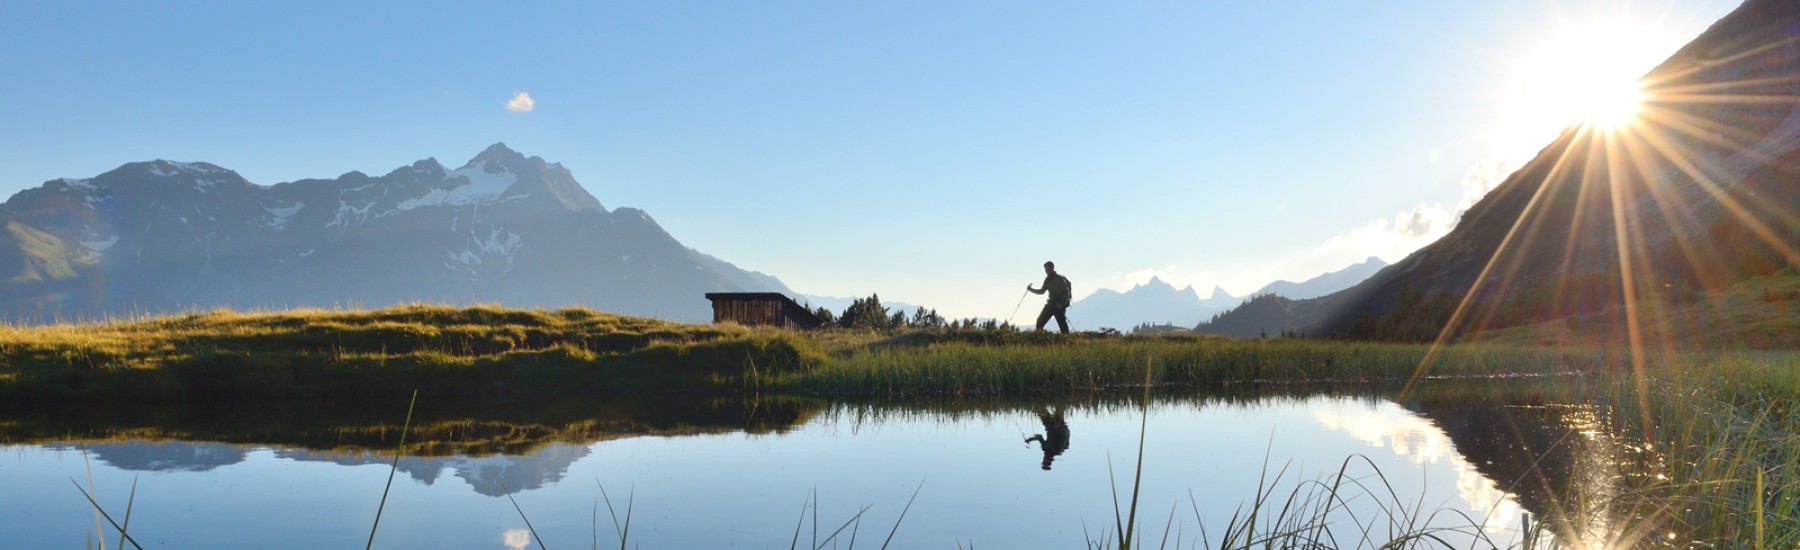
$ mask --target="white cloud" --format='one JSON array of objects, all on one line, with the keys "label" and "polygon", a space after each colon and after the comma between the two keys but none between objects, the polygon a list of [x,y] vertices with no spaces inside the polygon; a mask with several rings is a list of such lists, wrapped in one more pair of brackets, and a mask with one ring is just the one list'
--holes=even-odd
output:
[{"label": "white cloud", "polygon": [[530,544],[529,531],[521,528],[505,530],[502,535],[502,543],[510,550],[522,550]]},{"label": "white cloud", "polygon": [[1517,167],[1509,167],[1496,159],[1489,159],[1477,163],[1465,175],[1461,183],[1463,193],[1456,210],[1457,219],[1470,207],[1503,182]]},{"label": "white cloud", "polygon": [[1332,237],[1314,249],[1315,255],[1339,259],[1343,262],[1356,261],[1372,256],[1377,256],[1391,262],[1397,260],[1440,237],[1447,231],[1450,219],[1439,206],[1420,204],[1410,212],[1402,212],[1392,220],[1377,220],[1343,234]]},{"label": "white cloud", "polygon": [[535,102],[531,96],[526,92],[522,91],[517,91],[513,97],[506,103],[506,107],[509,111],[522,113],[532,111],[535,106]]}]

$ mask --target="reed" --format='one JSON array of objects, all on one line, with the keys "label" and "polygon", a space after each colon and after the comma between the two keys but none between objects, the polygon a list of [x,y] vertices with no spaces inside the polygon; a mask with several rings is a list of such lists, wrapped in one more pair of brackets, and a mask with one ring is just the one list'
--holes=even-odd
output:
[{"label": "reed", "polygon": [[1434,353],[1425,345],[1295,340],[1245,340],[1148,336],[1031,343],[980,344],[956,341],[943,341],[901,346],[866,346],[840,351],[817,368],[784,378],[781,385],[800,392],[833,395],[925,396],[930,395],[998,395],[1087,393],[1138,384],[1140,358],[1156,356],[1164,384],[1211,386],[1248,383],[1364,383],[1410,379],[1416,376],[1484,377],[1612,372],[1618,355],[1604,350],[1529,348],[1487,345],[1453,346]]},{"label": "reed", "polygon": [[409,404],[407,415],[402,428],[398,447],[395,451],[394,456],[383,492],[378,505],[365,550],[372,549],[374,540],[387,499],[391,490],[393,479],[396,473],[399,461],[406,449],[406,435],[411,425],[412,417],[417,401],[417,393],[415,392]]}]

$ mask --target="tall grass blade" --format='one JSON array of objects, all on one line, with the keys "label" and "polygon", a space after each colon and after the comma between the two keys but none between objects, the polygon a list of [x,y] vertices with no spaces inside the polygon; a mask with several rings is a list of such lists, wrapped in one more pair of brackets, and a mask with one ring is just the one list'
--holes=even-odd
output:
[{"label": "tall grass blade", "polygon": [[122,538],[131,543],[133,547],[142,550],[142,546],[129,536],[121,525],[110,517],[100,506],[96,500],[75,480],[71,477],[70,481],[83,495],[88,500],[95,511],[117,530]]},{"label": "tall grass blade", "polygon": [[810,491],[805,501],[790,544],[790,550],[796,550],[798,547],[798,537],[805,524],[807,509],[812,506],[813,498],[813,492]]},{"label": "tall grass blade", "polygon": [[615,529],[619,536],[620,549],[624,550],[627,546],[627,542],[635,499],[635,484],[630,490],[628,495],[627,512],[622,527],[620,523],[609,496],[597,477],[595,480],[604,498]]},{"label": "tall grass blade", "polygon": [[860,531],[860,518],[857,518],[851,532],[849,541],[845,547],[854,549],[857,535]]},{"label": "tall grass blade", "polygon": [[[105,550],[106,544],[104,530],[101,524],[101,514],[96,506],[95,519],[95,533],[98,538],[96,549]],[[91,468],[85,445],[81,445],[80,448],[83,460],[84,471],[87,479],[89,489],[93,490],[94,486]],[[97,493],[97,490],[92,491]]]},{"label": "tall grass blade", "polygon": [[396,449],[394,458],[390,467],[390,473],[382,495],[365,549],[370,550],[373,545],[373,540],[377,531],[382,513],[385,507],[385,502],[391,490],[392,483],[401,455],[404,451],[407,434],[410,428],[410,420],[413,414],[416,403],[418,391],[414,390],[403,427],[398,448]]},{"label": "tall grass blade", "polygon": [[[884,550],[889,546],[906,514],[910,509],[922,487],[925,480],[923,478],[920,483],[915,489],[896,521],[888,536],[881,547]],[[971,539],[971,549],[974,543]]]},{"label": "tall grass blade", "polygon": [[528,530],[541,548],[548,550],[548,547],[544,543],[538,533],[512,495],[510,489],[506,487],[504,481],[500,480],[500,485],[507,497],[521,517],[526,525]]},{"label": "tall grass blade", "polygon": [[[822,550],[826,544],[831,543],[838,536],[853,525],[859,523],[860,519],[869,508],[865,506],[838,528],[831,533],[821,542],[815,542],[813,550]],[[817,506],[815,504],[815,519],[816,517],[816,510]]]},{"label": "tall grass blade", "polygon": [[1158,546],[1159,550],[1167,548],[1168,539],[1174,525],[1173,520],[1178,506],[1174,503],[1171,503],[1171,511],[1165,525],[1165,530],[1161,541],[1160,541]]},{"label": "tall grass blade", "polygon": [[1123,534],[1124,523],[1119,503],[1115,472],[1112,467],[1110,452],[1108,452],[1108,462],[1109,488],[1112,494],[1112,502],[1115,514],[1115,524],[1114,528]]},{"label": "tall grass blade", "polygon": [[118,545],[118,550],[123,550],[125,542],[123,535],[127,534],[135,500],[135,492],[138,482],[138,476],[134,475],[132,485],[128,496],[128,500],[121,528],[121,538]]},{"label": "tall grass blade", "polygon": [[1760,468],[1755,468],[1755,490],[1750,500],[1752,509],[1751,513],[1755,520],[1754,530],[1755,534],[1754,545],[1757,550],[1762,550],[1765,546],[1765,518],[1763,512],[1765,488],[1765,478],[1764,471]]}]

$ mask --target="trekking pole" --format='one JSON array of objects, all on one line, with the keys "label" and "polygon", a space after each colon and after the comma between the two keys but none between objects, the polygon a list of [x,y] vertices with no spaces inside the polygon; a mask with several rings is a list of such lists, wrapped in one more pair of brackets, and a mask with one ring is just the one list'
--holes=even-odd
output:
[{"label": "trekking pole", "polygon": [[1022,306],[1022,302],[1029,293],[1029,289],[1022,294],[1018,303],[1013,311],[1009,316],[1007,320],[1007,324],[1011,324],[1013,320],[1016,315],[1018,309]]}]

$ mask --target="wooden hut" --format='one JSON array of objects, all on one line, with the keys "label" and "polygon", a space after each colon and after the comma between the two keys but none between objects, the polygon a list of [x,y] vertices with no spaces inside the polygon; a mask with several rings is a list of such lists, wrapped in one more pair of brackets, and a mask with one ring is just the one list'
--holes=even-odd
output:
[{"label": "wooden hut", "polygon": [[766,325],[794,329],[813,329],[823,325],[823,321],[813,313],[783,294],[767,292],[754,293],[708,293],[704,296],[712,302],[714,314],[713,323],[733,322],[744,325]]}]

